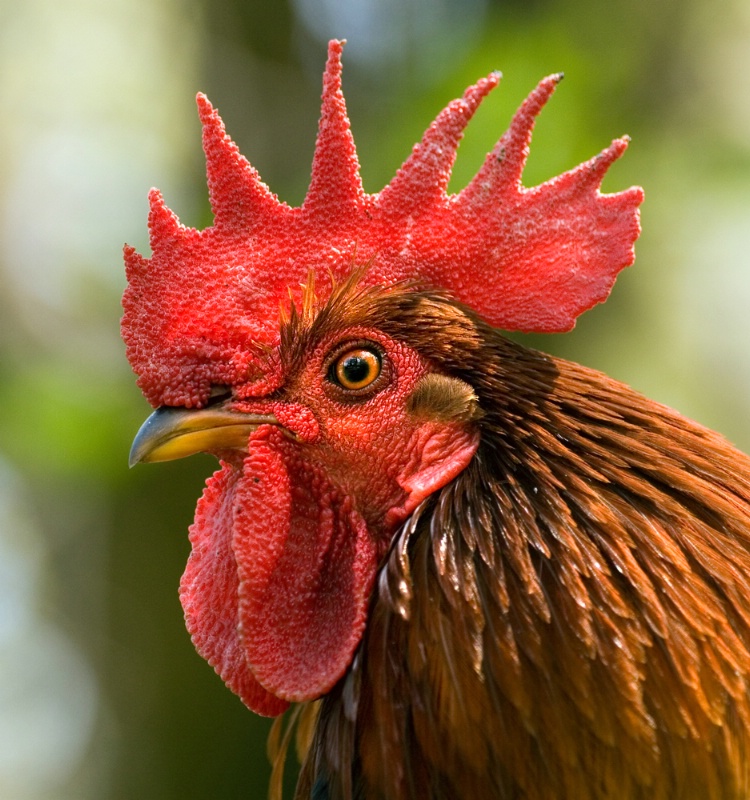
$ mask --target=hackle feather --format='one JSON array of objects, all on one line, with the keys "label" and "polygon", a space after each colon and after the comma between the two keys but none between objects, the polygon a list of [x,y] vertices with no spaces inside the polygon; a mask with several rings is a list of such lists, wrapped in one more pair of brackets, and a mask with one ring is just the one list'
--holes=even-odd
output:
[{"label": "hackle feather", "polygon": [[[526,349],[504,338],[470,312],[439,294],[392,290],[368,297],[371,320],[435,361],[440,372],[471,385],[479,401],[482,444],[473,462],[458,478],[420,506],[397,535],[379,575],[367,630],[350,672],[323,702],[297,797],[308,798],[315,787],[326,800],[382,799],[519,798],[526,800],[739,800],[749,795],[750,680],[750,460],[717,435],[596,371]],[[430,333],[443,316],[452,327],[451,348]]]}]

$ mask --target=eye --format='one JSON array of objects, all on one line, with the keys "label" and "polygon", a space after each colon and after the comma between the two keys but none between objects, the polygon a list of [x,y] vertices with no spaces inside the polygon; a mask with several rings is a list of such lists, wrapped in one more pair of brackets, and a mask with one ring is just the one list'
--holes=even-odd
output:
[{"label": "eye", "polygon": [[329,373],[329,378],[343,388],[349,390],[358,390],[365,389],[373,384],[381,374],[382,362],[380,354],[373,349],[361,347],[355,347],[346,350],[332,362]]}]

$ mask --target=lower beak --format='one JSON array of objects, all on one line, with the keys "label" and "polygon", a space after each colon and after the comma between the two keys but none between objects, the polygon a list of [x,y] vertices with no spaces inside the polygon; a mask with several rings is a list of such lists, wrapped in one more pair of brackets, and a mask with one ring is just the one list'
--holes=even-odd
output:
[{"label": "lower beak", "polygon": [[220,405],[197,410],[163,406],[154,412],[144,421],[133,442],[129,457],[129,467],[142,463],[174,460],[202,452],[233,450],[246,451],[248,438],[261,424],[280,424],[273,415],[248,414],[231,410]]}]

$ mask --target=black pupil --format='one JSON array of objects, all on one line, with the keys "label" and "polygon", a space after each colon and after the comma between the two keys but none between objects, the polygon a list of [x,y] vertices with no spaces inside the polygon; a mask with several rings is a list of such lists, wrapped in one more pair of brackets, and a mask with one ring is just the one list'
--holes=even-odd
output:
[{"label": "black pupil", "polygon": [[342,371],[347,381],[354,384],[362,382],[369,376],[371,369],[371,364],[366,360],[359,356],[348,356],[345,360],[342,366]]}]

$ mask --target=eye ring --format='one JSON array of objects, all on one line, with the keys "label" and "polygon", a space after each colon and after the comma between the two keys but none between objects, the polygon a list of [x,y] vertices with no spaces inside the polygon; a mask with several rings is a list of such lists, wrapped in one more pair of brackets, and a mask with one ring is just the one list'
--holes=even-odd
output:
[{"label": "eye ring", "polygon": [[348,391],[357,392],[370,388],[378,379],[382,372],[382,358],[380,352],[374,348],[354,345],[345,349],[332,361],[329,372],[329,378],[341,388]]}]

